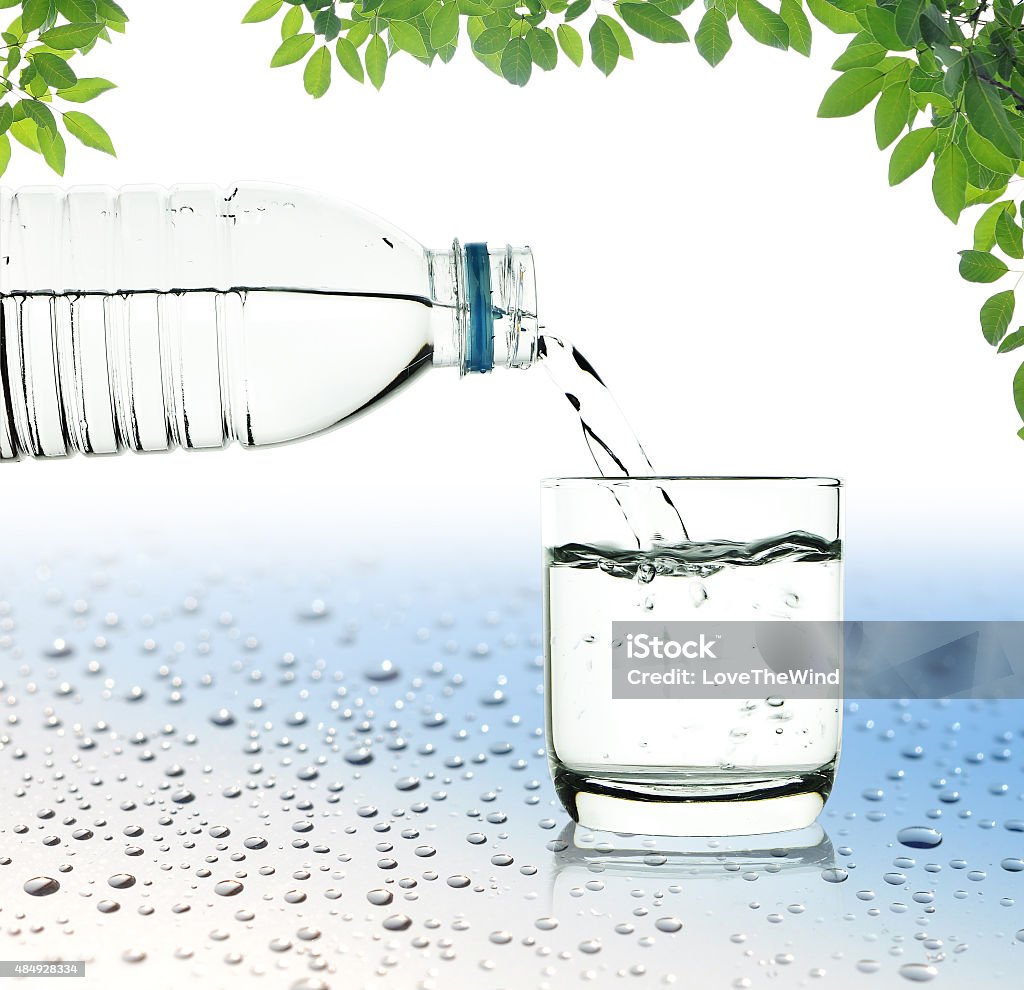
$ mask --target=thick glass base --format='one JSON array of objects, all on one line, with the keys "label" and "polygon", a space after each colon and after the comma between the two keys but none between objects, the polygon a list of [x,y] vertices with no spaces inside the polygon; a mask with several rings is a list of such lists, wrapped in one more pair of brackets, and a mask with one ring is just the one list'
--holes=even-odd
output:
[{"label": "thick glass base", "polygon": [[580,825],[599,830],[639,834],[693,836],[748,835],[786,831],[808,827],[820,814],[834,781],[835,762],[810,770],[746,770],[710,771],[705,768],[661,770],[631,767],[571,768],[552,759],[551,768],[557,794],[572,819]]}]

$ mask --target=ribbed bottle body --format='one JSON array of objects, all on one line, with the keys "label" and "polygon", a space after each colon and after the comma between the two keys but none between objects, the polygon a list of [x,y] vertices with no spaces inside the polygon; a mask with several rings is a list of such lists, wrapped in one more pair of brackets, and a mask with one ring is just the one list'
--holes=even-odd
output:
[{"label": "ribbed bottle body", "polygon": [[52,189],[36,188],[0,192],[0,459],[35,456],[219,447],[235,439],[248,446],[283,443],[328,430],[395,389],[430,364],[437,328],[451,323],[452,314],[434,305],[430,258],[422,246],[397,229],[362,211],[295,188],[245,184],[227,189],[205,186]]}]

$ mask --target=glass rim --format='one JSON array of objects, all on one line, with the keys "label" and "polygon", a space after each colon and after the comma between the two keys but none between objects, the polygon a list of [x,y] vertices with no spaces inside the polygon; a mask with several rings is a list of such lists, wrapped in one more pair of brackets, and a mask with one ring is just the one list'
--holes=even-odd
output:
[{"label": "glass rim", "polygon": [[633,476],[625,477],[583,476],[549,477],[541,479],[541,487],[548,488],[573,484],[587,485],[596,483],[629,484],[636,482],[705,482],[709,483],[726,482],[800,483],[809,487],[832,488],[842,488],[845,482],[840,478],[821,476],[779,476],[737,475],[715,476],[703,475],[691,476],[653,475]]}]

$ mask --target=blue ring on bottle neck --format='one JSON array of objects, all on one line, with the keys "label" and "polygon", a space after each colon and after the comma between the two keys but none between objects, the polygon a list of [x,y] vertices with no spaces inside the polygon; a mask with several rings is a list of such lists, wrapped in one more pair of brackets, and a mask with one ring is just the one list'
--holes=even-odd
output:
[{"label": "blue ring on bottle neck", "polygon": [[486,243],[471,243],[465,245],[467,298],[469,303],[469,323],[466,354],[466,372],[488,372],[494,368],[494,315],[493,311],[489,253]]}]

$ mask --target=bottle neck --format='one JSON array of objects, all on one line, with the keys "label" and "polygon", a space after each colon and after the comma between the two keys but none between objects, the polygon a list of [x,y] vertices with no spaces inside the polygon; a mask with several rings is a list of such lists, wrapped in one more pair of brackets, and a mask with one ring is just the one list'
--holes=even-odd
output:
[{"label": "bottle neck", "polygon": [[433,362],[435,366],[458,367],[461,373],[488,372],[497,367],[529,367],[537,358],[538,327],[533,259],[529,248],[507,246],[499,250],[489,249],[486,244],[468,244],[463,246],[456,240],[449,251],[428,251],[432,296],[435,307],[433,335]]}]

